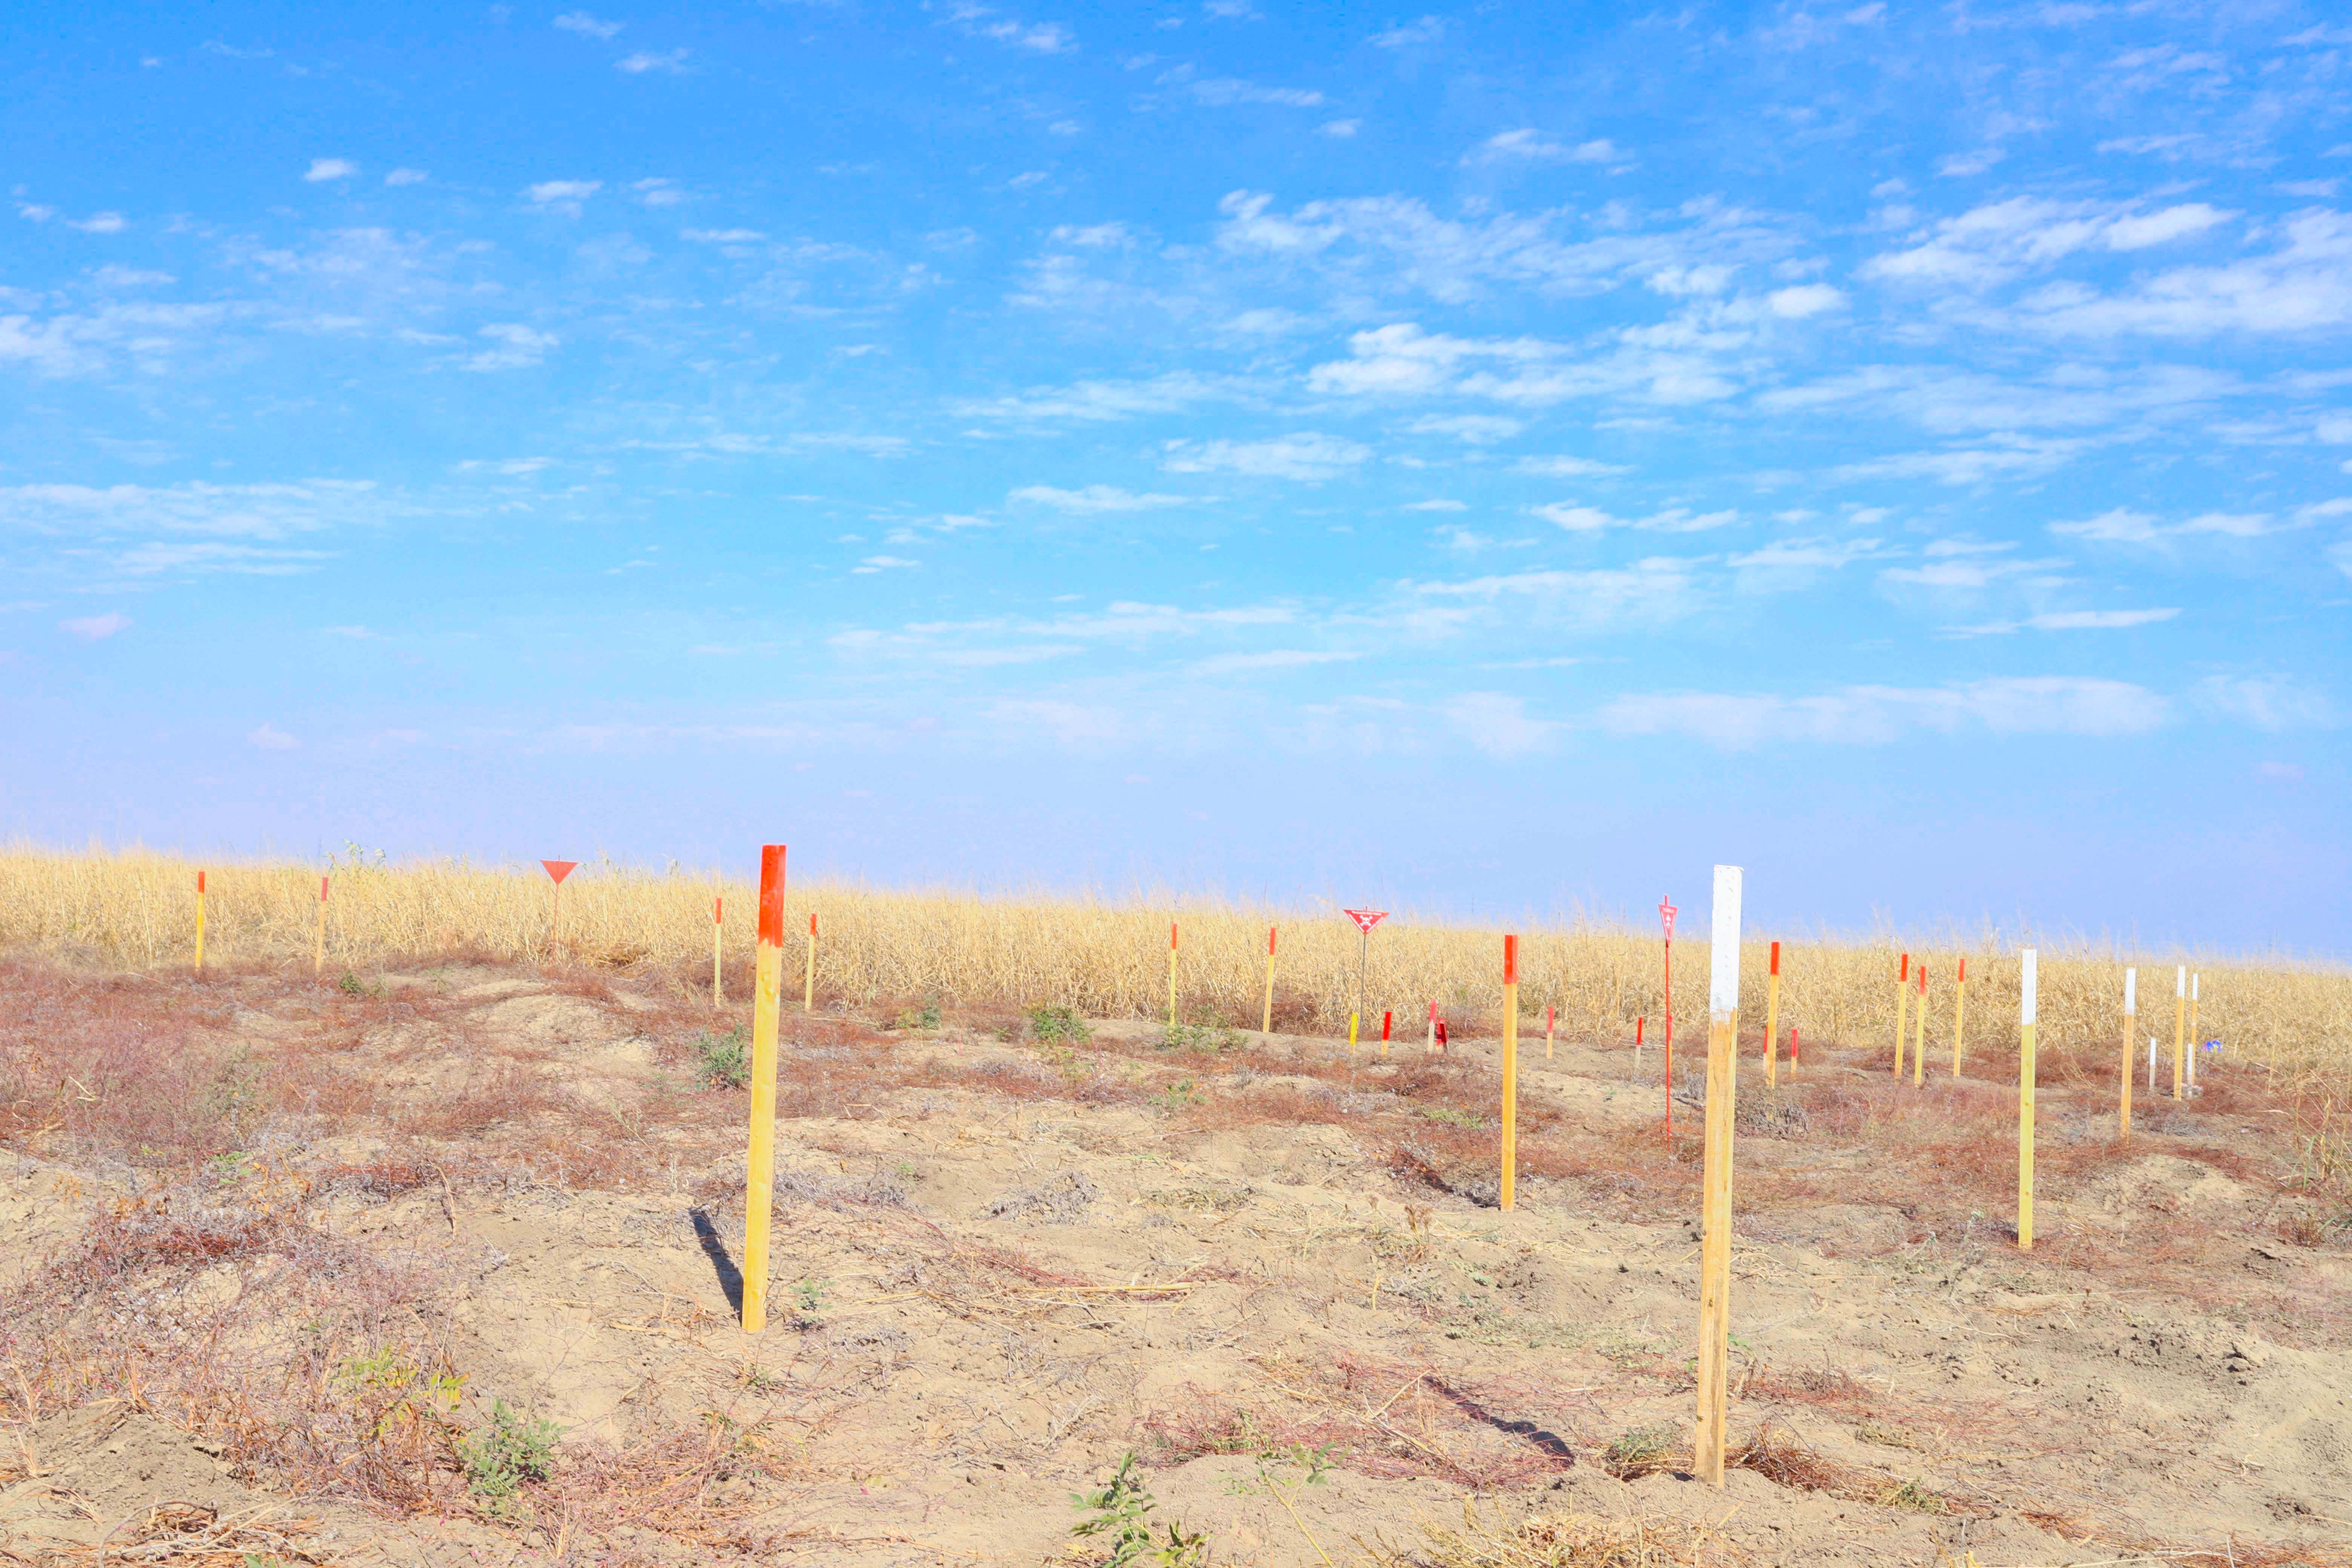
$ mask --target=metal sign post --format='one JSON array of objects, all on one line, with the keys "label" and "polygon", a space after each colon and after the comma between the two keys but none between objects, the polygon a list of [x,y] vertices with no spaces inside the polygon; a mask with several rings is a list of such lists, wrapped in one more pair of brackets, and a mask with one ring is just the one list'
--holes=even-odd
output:
[{"label": "metal sign post", "polygon": [[1365,1014],[1369,934],[1386,917],[1389,911],[1349,909],[1342,910],[1354,921],[1360,931],[1360,975],[1358,1017]]}]

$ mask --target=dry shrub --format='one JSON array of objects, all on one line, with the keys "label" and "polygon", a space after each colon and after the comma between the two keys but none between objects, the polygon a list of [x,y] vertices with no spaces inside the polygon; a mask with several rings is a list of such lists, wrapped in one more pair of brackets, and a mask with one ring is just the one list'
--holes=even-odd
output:
[{"label": "dry shrub", "polygon": [[1489,1523],[1474,1503],[1465,1502],[1460,1528],[1423,1524],[1423,1542],[1407,1550],[1379,1543],[1370,1549],[1377,1568],[1689,1568],[1738,1561],[1738,1553],[1705,1526],[1644,1517],[1603,1518],[1580,1512],[1529,1515],[1507,1523]]}]

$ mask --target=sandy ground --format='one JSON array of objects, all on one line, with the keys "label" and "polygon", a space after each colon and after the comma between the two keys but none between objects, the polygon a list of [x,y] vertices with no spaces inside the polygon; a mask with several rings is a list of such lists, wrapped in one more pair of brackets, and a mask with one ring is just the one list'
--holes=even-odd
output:
[{"label": "sandy ground", "polygon": [[[1560,1140],[1503,1214],[1479,1178],[1496,1043],[1466,1042],[1433,1070],[1414,1039],[1385,1060],[1339,1042],[1244,1036],[1168,1052],[1160,1029],[1104,1023],[1078,1047],[1005,1040],[1007,1019],[885,1032],[852,1018],[786,1022],[787,1058],[769,1328],[740,1332],[744,1095],[695,1082],[692,1010],[667,991],[458,968],[375,980],[362,1001],[258,978],[215,983],[196,1039],[223,1059],[308,1065],[311,1110],[280,1099],[198,1177],[32,1132],[0,1155],[0,1266],[16,1418],[0,1431],[0,1552],[25,1562],[134,1559],[421,1563],[761,1561],[856,1564],[1095,1561],[1071,1499],[1134,1451],[1163,1520],[1205,1535],[1218,1564],[1444,1561],[1428,1529],[1536,1515],[1654,1521],[1694,1560],[1799,1564],[2331,1562],[2352,1535],[2352,1255],[2280,1239],[2295,1205],[2270,1110],[2161,1107],[2124,1152],[2063,1159],[2112,1136],[2104,1089],[2047,1092],[2040,1249],[2019,1253],[2003,1211],[1899,1139],[1831,1136],[1822,1097],[1905,1093],[1975,1116],[1997,1174],[2011,1097],[1989,1079],[1892,1089],[1864,1054],[1820,1053],[1742,1137],[1731,1424],[1748,1456],[1720,1490],[1687,1478],[1698,1243],[1685,1149],[1665,1142],[1621,1169],[1592,1152],[1643,1151],[1664,1097],[1622,1049],[1532,1046],[1522,1067],[1532,1144]],[[392,1507],[357,1467],[292,1468],[258,1426],[294,1367],[317,1363],[320,1398],[360,1395],[374,1342],[425,1348],[463,1382],[446,1407],[399,1406],[437,1504]],[[496,1507],[467,1495],[448,1435],[480,1431],[494,1400],[558,1428],[551,1475]],[[403,1121],[415,1103],[487,1105],[473,1125]],[[331,1354],[303,1349],[325,1323],[362,1324]]]}]

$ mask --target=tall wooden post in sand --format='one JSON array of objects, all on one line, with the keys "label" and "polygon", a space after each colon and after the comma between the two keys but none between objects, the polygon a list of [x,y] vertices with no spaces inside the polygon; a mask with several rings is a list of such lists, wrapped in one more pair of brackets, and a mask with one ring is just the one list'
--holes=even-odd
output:
[{"label": "tall wooden post in sand", "polygon": [[2126,968],[2125,979],[2124,1014],[2119,1069],[2119,1140],[2127,1142],[2131,1130],[2133,1072],[2133,1048],[2137,1031],[2136,1012],[2136,969]]},{"label": "tall wooden post in sand", "polygon": [[2018,1237],[2021,1249],[2031,1249],[2032,1244],[2036,1079],[2036,949],[2024,949],[2021,951],[2021,965]]},{"label": "tall wooden post in sand", "polygon": [[1504,957],[1501,1135],[1498,1206],[1507,1213],[1515,1207],[1516,1169],[1516,1131],[1517,1088],[1517,936],[1504,936]]},{"label": "tall wooden post in sand", "polygon": [[1717,1488],[1723,1486],[1727,1420],[1727,1367],[1730,1314],[1729,1303],[1740,914],[1743,873],[1739,867],[1715,867],[1709,998],[1710,1023],[1705,1121],[1700,1302],[1695,1473]]},{"label": "tall wooden post in sand", "polygon": [[762,847],[758,910],[745,1238],[741,1293],[743,1331],[759,1332],[764,1328],[774,1159],[773,1143],[777,1086],[777,1062],[786,846],[770,844]]}]

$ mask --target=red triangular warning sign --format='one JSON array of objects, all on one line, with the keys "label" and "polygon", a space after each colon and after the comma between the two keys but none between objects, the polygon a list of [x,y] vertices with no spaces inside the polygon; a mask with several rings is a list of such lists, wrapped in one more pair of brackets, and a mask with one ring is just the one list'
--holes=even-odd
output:
[{"label": "red triangular warning sign", "polygon": [[1359,926],[1360,931],[1367,934],[1386,918],[1388,911],[1369,910],[1343,910],[1344,913],[1348,914]]},{"label": "red triangular warning sign", "polygon": [[541,863],[554,882],[559,886],[576,867],[578,862],[546,859],[542,859]]}]

